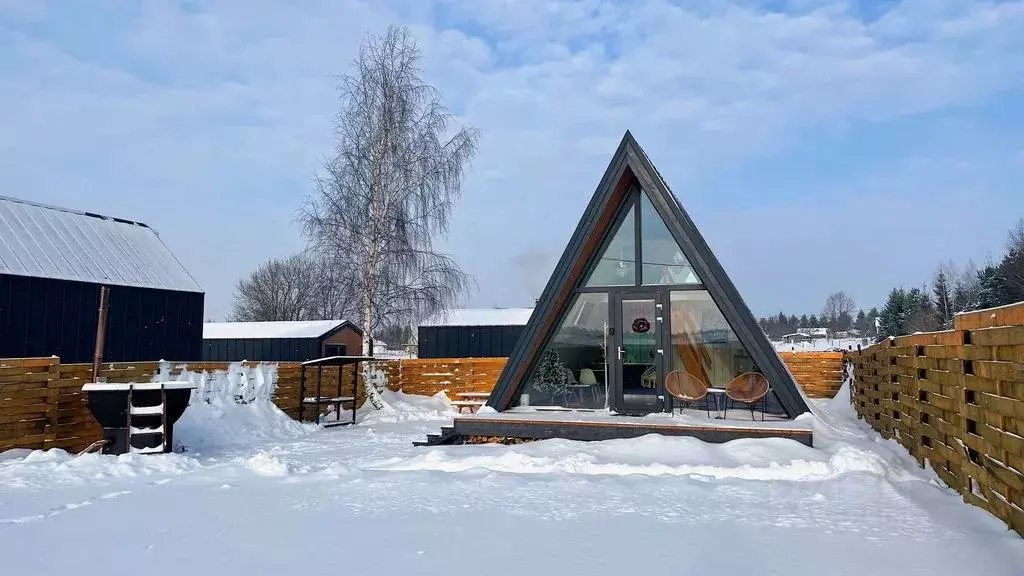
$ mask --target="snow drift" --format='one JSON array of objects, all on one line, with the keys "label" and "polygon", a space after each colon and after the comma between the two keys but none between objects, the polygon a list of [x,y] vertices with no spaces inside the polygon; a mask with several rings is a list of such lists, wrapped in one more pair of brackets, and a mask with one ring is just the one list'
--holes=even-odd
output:
[{"label": "snow drift", "polygon": [[[174,428],[176,449],[182,448],[188,451],[205,452],[226,447],[250,445],[299,438],[320,429],[316,425],[299,423],[280,410],[271,400],[277,380],[277,366],[272,364],[249,366],[236,363],[230,365],[227,371],[205,372],[192,372],[184,368],[176,380],[188,380],[196,385],[190,405]],[[155,378],[167,376],[158,374]]]}]

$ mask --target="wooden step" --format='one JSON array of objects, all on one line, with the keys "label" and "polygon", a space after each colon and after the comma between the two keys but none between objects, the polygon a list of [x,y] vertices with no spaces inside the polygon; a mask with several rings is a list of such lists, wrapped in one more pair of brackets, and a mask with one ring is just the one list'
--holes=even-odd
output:
[{"label": "wooden step", "polygon": [[131,415],[135,416],[142,415],[161,415],[164,408],[162,404],[161,405],[151,406],[131,406]]}]

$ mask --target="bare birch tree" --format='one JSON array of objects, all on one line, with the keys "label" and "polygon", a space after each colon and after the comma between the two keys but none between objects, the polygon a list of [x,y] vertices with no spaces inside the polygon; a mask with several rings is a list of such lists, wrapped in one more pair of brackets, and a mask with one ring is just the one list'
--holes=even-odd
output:
[{"label": "bare birch tree", "polygon": [[[421,79],[420,48],[406,28],[392,26],[384,34],[370,37],[363,44],[350,72],[340,78],[340,110],[336,119],[336,143],[332,156],[326,161],[303,208],[301,218],[311,249],[329,262],[346,261],[360,305],[364,353],[369,352],[371,334],[380,326],[416,322],[425,316],[454,305],[469,292],[472,282],[451,257],[435,249],[434,240],[447,234],[450,216],[460,195],[465,170],[476,151],[478,132],[470,127],[457,127],[454,116],[442,105],[439,92]],[[367,397],[376,408],[384,406],[378,392],[365,377]]]}]

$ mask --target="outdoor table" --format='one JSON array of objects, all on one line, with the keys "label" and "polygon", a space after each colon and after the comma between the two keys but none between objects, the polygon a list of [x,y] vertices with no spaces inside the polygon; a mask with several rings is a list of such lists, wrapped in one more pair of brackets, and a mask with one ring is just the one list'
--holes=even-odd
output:
[{"label": "outdoor table", "polygon": [[717,419],[724,419],[725,415],[723,413],[724,407],[727,400],[725,388],[708,388],[707,393],[715,398],[715,402],[717,415],[714,417]]}]

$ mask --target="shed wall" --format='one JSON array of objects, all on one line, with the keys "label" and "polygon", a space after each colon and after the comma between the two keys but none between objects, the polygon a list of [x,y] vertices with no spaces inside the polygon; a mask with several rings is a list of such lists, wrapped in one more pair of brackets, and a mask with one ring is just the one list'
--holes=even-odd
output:
[{"label": "shed wall", "polygon": [[294,338],[250,339],[241,338],[237,339],[203,339],[202,344],[202,360],[212,362],[259,361],[300,362],[321,357],[321,340],[317,338]]},{"label": "shed wall", "polygon": [[[98,315],[100,285],[74,281],[0,274],[0,357],[40,357],[54,355],[69,363],[92,362]],[[104,361],[119,362],[165,359],[175,361],[193,360],[199,357],[201,350],[204,297],[203,293],[183,292],[111,285]]]},{"label": "shed wall", "polygon": [[[346,347],[346,355],[359,355],[362,351],[362,338],[360,334],[350,326],[346,326],[333,335],[323,340],[324,346],[331,344],[344,344]],[[321,356],[327,356],[326,352],[321,351]]]},{"label": "shed wall", "polygon": [[418,330],[418,357],[423,358],[469,358],[506,357],[511,353],[525,326],[420,326]]}]

